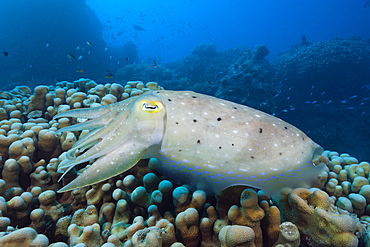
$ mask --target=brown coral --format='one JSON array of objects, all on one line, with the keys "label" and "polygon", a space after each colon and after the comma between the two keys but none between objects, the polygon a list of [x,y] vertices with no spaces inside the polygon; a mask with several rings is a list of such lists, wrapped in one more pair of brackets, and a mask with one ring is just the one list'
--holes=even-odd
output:
[{"label": "brown coral", "polygon": [[179,213],[176,218],[176,226],[178,229],[180,233],[183,242],[185,246],[190,247],[194,247],[198,246],[198,243],[200,238],[200,234],[198,226],[199,217],[198,212],[196,209],[192,208],[188,208],[183,212]]},{"label": "brown coral", "polygon": [[249,247],[255,247],[254,241],[255,235],[254,231],[249,227],[245,226],[236,225],[232,226],[226,226],[222,228],[219,234],[219,239],[221,243],[221,247],[234,247],[238,246]]},{"label": "brown coral", "polygon": [[24,227],[26,228],[19,229],[12,232],[4,236],[0,236],[0,246],[7,247],[17,246],[38,247],[47,247],[49,243],[48,239],[45,235],[39,234],[32,228],[28,227]]},{"label": "brown coral", "polygon": [[265,215],[263,209],[259,207],[258,202],[258,198],[257,194],[254,190],[250,189],[246,189],[242,192],[240,200],[241,208],[235,205],[230,208],[228,214],[229,219],[231,220],[234,225],[238,225],[247,226],[252,228],[255,234],[255,246],[263,246],[263,241],[262,230],[260,226],[260,221]]}]

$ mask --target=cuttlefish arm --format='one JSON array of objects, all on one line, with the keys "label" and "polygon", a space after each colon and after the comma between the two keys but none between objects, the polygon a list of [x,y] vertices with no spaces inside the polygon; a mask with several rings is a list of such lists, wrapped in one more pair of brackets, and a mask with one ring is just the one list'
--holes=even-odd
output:
[{"label": "cuttlefish arm", "polygon": [[[98,158],[93,164],[73,181],[57,192],[65,192],[77,188],[97,183],[117,175],[129,169],[133,166],[143,157],[147,150],[159,149],[164,134],[166,121],[166,109],[161,99],[149,94],[145,94],[137,97],[124,107],[110,123],[104,127],[97,130],[93,136],[80,143],[80,146],[89,145],[93,140],[95,145],[85,152],[75,158],[62,162],[58,168],[59,171],[67,168],[69,170],[78,164]],[[118,108],[111,107],[113,111]],[[70,117],[65,114],[64,117]],[[74,114],[72,109],[71,115]]]},{"label": "cuttlefish arm", "polygon": [[57,131],[56,134],[63,132],[70,131],[77,131],[87,129],[100,128],[106,126],[110,122],[128,105],[133,101],[132,98],[127,99],[127,100],[114,104],[99,107],[83,109],[77,109],[60,113],[53,117],[53,119],[61,118],[66,117],[73,117],[78,118],[93,119],[84,122],[63,128]]},{"label": "cuttlefish arm", "polygon": [[117,110],[122,109],[128,105],[133,101],[133,98],[129,98],[125,100],[114,104],[111,104],[103,106],[90,108],[83,108],[71,110],[60,113],[59,113],[52,118],[54,119],[68,117],[83,118],[92,119],[97,118],[110,113],[116,109]]},{"label": "cuttlefish arm", "polygon": [[[110,123],[119,115],[122,122],[122,114],[118,114],[123,111],[134,99],[131,98],[124,101],[114,104],[100,107],[96,108],[82,109],[78,109],[65,112],[58,114],[53,119],[64,117],[73,117],[92,118],[92,120],[59,129],[56,133],[57,136],[60,132],[72,131],[76,131],[94,129],[94,130],[76,142],[73,147],[66,154],[69,159],[75,159],[75,153],[78,149],[81,153],[86,149],[91,147],[98,143],[100,137],[96,134],[100,131],[96,129],[98,129],[106,126]],[[97,113],[93,113],[95,109]],[[103,110],[99,109],[103,107]]]}]

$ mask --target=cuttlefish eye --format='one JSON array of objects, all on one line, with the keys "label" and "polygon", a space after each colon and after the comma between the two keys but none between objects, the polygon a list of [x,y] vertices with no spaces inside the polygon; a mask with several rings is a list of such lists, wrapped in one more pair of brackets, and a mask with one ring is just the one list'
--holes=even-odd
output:
[{"label": "cuttlefish eye", "polygon": [[160,109],[160,104],[157,102],[147,102],[145,101],[141,103],[141,108],[142,110],[147,112],[154,113],[158,112]]}]

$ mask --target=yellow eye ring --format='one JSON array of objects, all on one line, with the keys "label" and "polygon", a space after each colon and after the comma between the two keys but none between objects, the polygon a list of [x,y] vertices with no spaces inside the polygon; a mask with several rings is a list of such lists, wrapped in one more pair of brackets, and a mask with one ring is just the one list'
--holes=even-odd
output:
[{"label": "yellow eye ring", "polygon": [[159,111],[160,109],[159,103],[157,102],[142,102],[141,105],[141,109],[146,112],[155,113]]}]

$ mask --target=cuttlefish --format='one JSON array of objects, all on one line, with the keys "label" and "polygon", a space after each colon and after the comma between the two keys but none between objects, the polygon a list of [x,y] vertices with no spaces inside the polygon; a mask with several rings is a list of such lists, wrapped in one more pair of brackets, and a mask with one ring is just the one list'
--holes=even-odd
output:
[{"label": "cuttlefish", "polygon": [[76,165],[96,159],[93,164],[74,180],[58,191],[62,192],[97,183],[117,175],[133,167],[140,159],[155,158],[159,161],[155,168],[173,182],[186,184],[195,189],[200,189],[210,194],[217,193],[232,185],[246,185],[261,189],[272,196],[277,195],[282,187],[311,187],[325,166],[321,164],[317,166],[311,161],[322,154],[323,149],[300,130],[278,118],[249,107],[213,97],[188,91],[174,91],[160,90],[145,93],[114,104],[95,108],[70,110],[59,114],[54,118],[70,117],[90,119],[87,121],[61,129],[57,132],[91,130],[87,135],[78,140],[66,154],[67,158],[59,164],[58,171],[66,173]]}]

